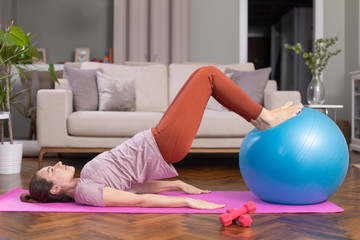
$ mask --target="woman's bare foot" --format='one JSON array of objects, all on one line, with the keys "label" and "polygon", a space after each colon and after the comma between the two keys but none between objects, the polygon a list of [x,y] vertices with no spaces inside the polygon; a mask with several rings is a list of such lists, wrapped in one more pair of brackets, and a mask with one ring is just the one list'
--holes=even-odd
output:
[{"label": "woman's bare foot", "polygon": [[295,116],[302,110],[303,106],[302,104],[295,105],[294,106],[292,102],[287,102],[287,103],[282,106],[282,107],[272,110],[268,110],[264,108],[263,109],[259,116],[256,120],[251,120],[251,123],[260,131],[262,131],[273,127]]}]

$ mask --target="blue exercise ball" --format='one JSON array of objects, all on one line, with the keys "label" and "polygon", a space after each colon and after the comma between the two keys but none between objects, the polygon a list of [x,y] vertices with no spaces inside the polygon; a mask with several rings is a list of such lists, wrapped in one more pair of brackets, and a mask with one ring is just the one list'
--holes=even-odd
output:
[{"label": "blue exercise ball", "polygon": [[349,154],[346,141],[342,133],[334,121],[324,114],[316,110],[308,108],[303,108],[303,110],[296,116],[274,127],[264,131],[260,131],[254,129],[246,135],[240,149],[239,160],[240,170],[244,180],[251,191],[261,199],[272,203],[297,205],[318,203],[326,200],[340,187],[347,173],[349,162]]}]

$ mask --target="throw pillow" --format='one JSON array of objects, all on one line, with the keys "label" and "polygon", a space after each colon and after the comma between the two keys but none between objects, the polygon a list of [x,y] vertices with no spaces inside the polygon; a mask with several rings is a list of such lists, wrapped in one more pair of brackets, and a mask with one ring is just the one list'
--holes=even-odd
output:
[{"label": "throw pillow", "polygon": [[97,74],[97,82],[99,93],[99,111],[135,111],[136,102],[135,85],[133,78],[129,78],[113,76],[108,75],[103,73],[99,71]]},{"label": "throw pillow", "polygon": [[[211,96],[209,99],[208,104],[207,103],[206,109],[220,111],[230,111],[222,105],[215,99]],[[225,74],[228,78],[232,79],[232,78],[234,74],[235,73],[227,73],[229,74]]]},{"label": "throw pillow", "polygon": [[96,80],[96,72],[102,69],[94,69],[84,70],[77,68],[72,67],[65,65],[64,70],[72,92],[74,100],[74,109],[77,111],[92,111],[90,110],[96,111],[98,108],[98,94]]},{"label": "throw pillow", "polygon": [[230,69],[226,69],[224,73],[234,73],[234,75],[232,79],[235,83],[257,103],[263,106],[264,91],[272,69],[269,67],[270,68],[265,68],[252,71],[238,71]]}]

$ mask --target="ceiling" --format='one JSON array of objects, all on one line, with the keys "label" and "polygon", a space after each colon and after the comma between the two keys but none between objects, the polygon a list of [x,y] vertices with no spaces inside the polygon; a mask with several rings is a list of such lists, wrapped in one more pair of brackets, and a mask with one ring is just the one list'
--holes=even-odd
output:
[{"label": "ceiling", "polygon": [[313,7],[313,0],[248,0],[248,8],[249,26],[263,26],[261,27],[270,26],[279,21],[282,16],[290,10],[295,7]]}]

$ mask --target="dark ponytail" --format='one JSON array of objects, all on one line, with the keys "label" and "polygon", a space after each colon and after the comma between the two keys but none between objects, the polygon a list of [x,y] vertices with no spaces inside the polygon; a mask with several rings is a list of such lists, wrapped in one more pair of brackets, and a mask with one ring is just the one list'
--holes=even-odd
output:
[{"label": "dark ponytail", "polygon": [[49,182],[45,179],[41,178],[39,178],[37,173],[35,173],[31,179],[29,185],[29,193],[31,194],[22,194],[20,198],[23,202],[40,202],[44,203],[57,202],[67,202],[74,201],[73,199],[67,196],[63,193],[55,194],[51,194],[50,191],[53,186],[53,182]]}]

